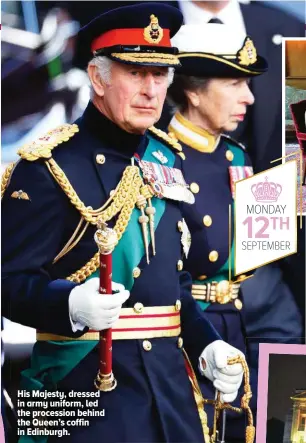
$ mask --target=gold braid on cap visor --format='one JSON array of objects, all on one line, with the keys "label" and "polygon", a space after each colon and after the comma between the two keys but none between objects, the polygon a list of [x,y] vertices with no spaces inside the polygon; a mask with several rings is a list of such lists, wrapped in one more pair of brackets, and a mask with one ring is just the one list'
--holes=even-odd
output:
[{"label": "gold braid on cap visor", "polygon": [[[223,63],[234,68],[243,72],[249,73],[253,75],[261,74],[261,72],[258,72],[250,70],[230,61],[226,60],[220,56],[216,56],[211,54],[199,53],[180,53],[178,56],[179,60],[180,58],[193,57],[197,57],[215,60],[219,62]],[[227,57],[231,58],[233,57],[229,56]],[[236,55],[234,58],[236,59]]]},{"label": "gold braid on cap visor", "polygon": [[135,53],[131,54],[123,53],[111,53],[111,56],[119,60],[138,63],[141,62],[170,64],[176,66],[180,64],[179,60],[177,55],[158,53]]}]

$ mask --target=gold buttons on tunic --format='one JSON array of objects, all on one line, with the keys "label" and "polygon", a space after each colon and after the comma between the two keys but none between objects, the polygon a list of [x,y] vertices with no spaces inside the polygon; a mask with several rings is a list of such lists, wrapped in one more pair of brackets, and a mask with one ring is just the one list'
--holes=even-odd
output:
[{"label": "gold buttons on tunic", "polygon": [[140,276],[141,272],[141,270],[137,267],[136,266],[133,270],[133,276],[134,278],[138,278]]},{"label": "gold buttons on tunic", "polygon": [[182,260],[178,260],[177,265],[177,269],[178,271],[182,271],[183,267],[183,261]]},{"label": "gold buttons on tunic", "polygon": [[96,157],[96,162],[99,164],[104,164],[105,162],[105,156],[102,154],[97,154]]},{"label": "gold buttons on tunic", "polygon": [[181,301],[179,300],[177,300],[175,305],[175,309],[176,311],[180,311],[181,309]]},{"label": "gold buttons on tunic", "polygon": [[211,251],[209,254],[209,261],[214,262],[216,262],[218,259],[218,252],[216,251]]},{"label": "gold buttons on tunic", "polygon": [[183,222],[180,220],[179,222],[178,220],[177,227],[180,233],[181,232],[182,234],[183,230]]},{"label": "gold buttons on tunic", "polygon": [[242,301],[238,299],[235,299],[234,303],[235,307],[239,310],[241,310],[243,306]]},{"label": "gold buttons on tunic", "polygon": [[234,155],[232,151],[231,150],[227,150],[225,155],[227,160],[230,161],[232,161],[234,157]]},{"label": "gold buttons on tunic", "polygon": [[148,340],[144,340],[143,343],[143,347],[145,351],[150,351],[152,349],[152,345],[150,341]]},{"label": "gold buttons on tunic", "polygon": [[199,192],[199,188],[200,189],[198,184],[194,182],[190,184],[190,189],[192,193],[197,194]]},{"label": "gold buttons on tunic", "polygon": [[211,226],[212,222],[212,218],[208,215],[205,215],[203,218],[203,224],[207,227]]},{"label": "gold buttons on tunic", "polygon": [[197,277],[197,280],[202,281],[208,278],[207,277],[206,275],[201,275]]},{"label": "gold buttons on tunic", "polygon": [[138,302],[134,305],[134,307],[133,308],[135,313],[139,313],[138,314],[142,313],[144,307],[142,303]]},{"label": "gold buttons on tunic", "polygon": [[184,338],[180,337],[178,339],[177,345],[179,349],[183,347],[183,339]]}]

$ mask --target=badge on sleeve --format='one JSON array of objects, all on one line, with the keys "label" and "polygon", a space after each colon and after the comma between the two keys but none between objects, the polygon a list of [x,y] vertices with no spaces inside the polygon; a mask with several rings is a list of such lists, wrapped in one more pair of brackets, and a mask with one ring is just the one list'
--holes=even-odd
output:
[{"label": "badge on sleeve", "polygon": [[30,199],[27,193],[22,190],[18,190],[20,191],[14,191],[11,195],[12,198],[22,200],[26,200],[30,201]]}]

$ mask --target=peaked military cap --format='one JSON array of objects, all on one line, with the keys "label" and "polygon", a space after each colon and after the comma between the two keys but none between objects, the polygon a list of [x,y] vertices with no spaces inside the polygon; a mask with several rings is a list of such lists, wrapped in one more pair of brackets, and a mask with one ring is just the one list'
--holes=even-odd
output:
[{"label": "peaked military cap", "polygon": [[177,72],[182,74],[203,77],[244,77],[260,75],[266,71],[268,67],[266,60],[257,54],[257,51],[251,37],[239,32],[233,27],[223,24],[210,23],[205,25],[183,25],[177,34],[172,40],[172,44],[178,47],[181,66],[178,68]]},{"label": "peaked military cap", "polygon": [[106,56],[113,60],[124,63],[148,66],[178,66],[177,49],[171,46],[171,39],[179,29],[183,20],[181,12],[176,8],[161,3],[147,2],[119,8],[111,10],[97,17],[81,29],[78,34],[75,61],[76,65],[84,69],[94,56]]}]

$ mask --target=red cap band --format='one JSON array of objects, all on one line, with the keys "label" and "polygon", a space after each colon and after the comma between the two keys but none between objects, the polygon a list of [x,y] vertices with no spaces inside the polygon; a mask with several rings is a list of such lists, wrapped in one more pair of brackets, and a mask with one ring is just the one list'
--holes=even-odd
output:
[{"label": "red cap band", "polygon": [[144,39],[144,29],[130,28],[126,29],[121,29],[111,30],[104,33],[92,41],[91,50],[94,51],[99,49],[108,47],[116,45],[143,45],[154,46],[171,47],[170,36],[169,29],[163,29],[163,36],[159,43],[151,43]]}]

